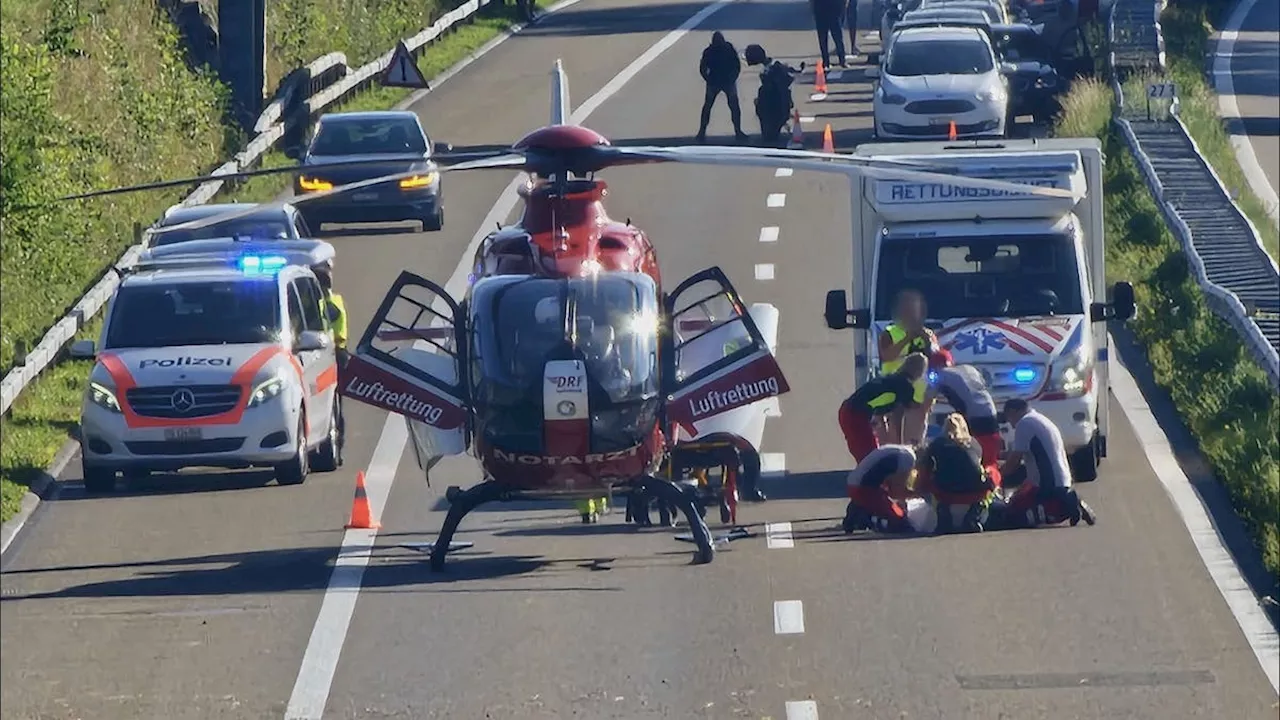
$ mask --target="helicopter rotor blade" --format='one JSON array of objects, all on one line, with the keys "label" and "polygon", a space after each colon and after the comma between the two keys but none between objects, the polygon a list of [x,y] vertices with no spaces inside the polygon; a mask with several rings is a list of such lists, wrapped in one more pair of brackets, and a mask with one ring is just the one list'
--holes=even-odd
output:
[{"label": "helicopter rotor blade", "polygon": [[[422,175],[422,169],[385,175],[334,187],[330,189],[255,205],[245,209],[230,211],[168,227],[152,229],[153,234],[168,232],[196,230],[237,219],[289,204],[299,206],[321,198],[349,193],[370,187]],[[437,168],[426,172],[444,173],[470,170],[503,169],[519,170],[524,167],[526,161],[522,154],[504,154]]]},{"label": "helicopter rotor blade", "polygon": [[1070,198],[1076,196],[1068,189],[1037,186],[1000,179],[975,177],[960,174],[955,169],[939,163],[859,157],[808,151],[727,146],[651,147],[612,147],[601,149],[602,165],[617,166],[664,162],[751,167],[790,167],[794,169],[847,175],[854,168],[872,178],[927,183],[944,183],[961,187],[1040,196]]}]

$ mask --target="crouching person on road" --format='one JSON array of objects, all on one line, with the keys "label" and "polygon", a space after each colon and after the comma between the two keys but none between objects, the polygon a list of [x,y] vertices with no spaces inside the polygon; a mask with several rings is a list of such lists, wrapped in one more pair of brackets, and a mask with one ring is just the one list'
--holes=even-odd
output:
[{"label": "crouching person on road", "polygon": [[907,517],[905,499],[921,496],[910,489],[911,480],[917,463],[916,451],[911,447],[903,445],[885,445],[876,449],[866,456],[847,477],[847,491],[850,500],[842,526],[846,533],[869,528],[884,533],[910,533],[913,528]]},{"label": "crouching person on road", "polygon": [[1015,398],[1007,401],[1004,410],[1005,418],[1014,428],[1013,448],[1000,471],[1006,484],[1025,474],[1025,479],[1008,501],[1003,513],[1003,524],[1013,527],[1033,527],[1068,522],[1074,527],[1082,519],[1091,526],[1096,523],[1094,511],[1075,492],[1063,441],[1059,430],[1047,417],[1030,408],[1025,400]]},{"label": "crouching person on road", "polygon": [[961,509],[964,513],[958,524],[959,529],[965,532],[982,532],[988,520],[988,511],[996,485],[988,474],[982,463],[982,449],[977,440],[971,436],[969,427],[963,416],[954,412],[945,419],[942,434],[933,440],[919,456],[919,489],[932,495],[935,500],[938,519],[937,533],[951,533],[958,525],[953,513]]}]

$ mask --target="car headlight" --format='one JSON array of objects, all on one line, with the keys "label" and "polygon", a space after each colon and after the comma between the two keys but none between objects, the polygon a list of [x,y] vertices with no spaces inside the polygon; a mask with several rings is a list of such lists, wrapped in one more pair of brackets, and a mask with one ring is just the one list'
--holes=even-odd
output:
[{"label": "car headlight", "polygon": [[255,386],[250,396],[248,407],[255,407],[264,404],[282,393],[285,386],[285,381],[283,377],[277,376],[268,379]]},{"label": "car headlight", "polygon": [[299,176],[299,184],[300,188],[308,192],[327,191],[333,189],[333,184],[329,182],[313,177]]},{"label": "car headlight", "polygon": [[1004,88],[987,88],[976,93],[977,100],[981,102],[1003,102],[1006,98]]},{"label": "car headlight", "polygon": [[399,180],[399,187],[402,189],[415,189],[429,186],[438,181],[439,174],[433,171],[420,175],[415,175],[411,177]]},{"label": "car headlight", "polygon": [[1087,393],[1090,387],[1094,368],[1091,354],[1087,353],[1088,348],[1083,345],[1061,356],[1051,367],[1050,377],[1045,389],[1045,394],[1055,396],[1050,399],[1067,399],[1079,397]]},{"label": "car headlight", "polygon": [[114,413],[121,413],[122,411],[114,390],[98,383],[90,382],[87,393],[88,399],[96,405]]},{"label": "car headlight", "polygon": [[906,103],[908,99],[903,95],[887,91],[882,84],[877,91],[881,101],[888,105],[902,105]]}]

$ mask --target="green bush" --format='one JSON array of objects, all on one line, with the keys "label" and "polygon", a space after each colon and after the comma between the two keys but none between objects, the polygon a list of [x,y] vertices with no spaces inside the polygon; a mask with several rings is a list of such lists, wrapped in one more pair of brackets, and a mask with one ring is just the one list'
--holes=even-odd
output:
[{"label": "green bush", "polygon": [[1251,532],[1273,577],[1280,580],[1280,444],[1275,431],[1280,425],[1280,399],[1233,329],[1209,310],[1176,238],[1169,232],[1124,143],[1110,125],[1111,93],[1102,82],[1077,83],[1066,101],[1055,134],[1066,136],[1097,136],[1103,140],[1107,159],[1105,182],[1108,274],[1134,283],[1139,311],[1128,325],[1146,351],[1157,383],[1169,393],[1182,419],[1199,443],[1201,452],[1229,492],[1235,508]]}]

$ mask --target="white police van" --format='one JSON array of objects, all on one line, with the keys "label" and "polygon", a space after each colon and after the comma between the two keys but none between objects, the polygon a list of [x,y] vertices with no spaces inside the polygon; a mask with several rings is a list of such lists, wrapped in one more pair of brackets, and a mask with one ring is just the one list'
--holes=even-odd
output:
[{"label": "white police van", "polygon": [[329,321],[322,310],[322,290],[310,267],[332,258],[334,248],[326,242],[292,243],[269,254],[252,252],[263,247],[230,240],[192,243],[206,246],[165,258],[147,257],[126,272],[108,308],[99,343],[87,340],[73,344],[71,356],[96,358],[82,404],[80,437],[85,488],[91,492],[111,492],[119,471],[132,478],[190,467],[272,467],[280,484],[302,484],[310,470],[332,471],[342,463],[341,408],[336,390],[338,368]]}]

